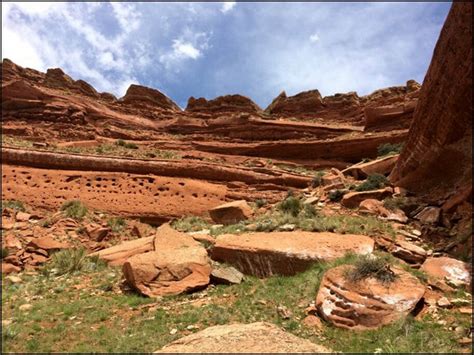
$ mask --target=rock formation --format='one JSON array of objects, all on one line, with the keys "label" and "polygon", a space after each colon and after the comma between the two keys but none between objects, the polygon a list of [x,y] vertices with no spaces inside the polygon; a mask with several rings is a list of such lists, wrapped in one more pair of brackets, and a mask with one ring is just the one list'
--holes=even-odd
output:
[{"label": "rock formation", "polygon": [[142,86],[133,84],[127,89],[126,95],[120,100],[124,103],[131,105],[142,105],[160,108],[173,111],[180,111],[180,108],[174,102],[161,92],[157,90]]},{"label": "rock formation", "polygon": [[425,78],[406,144],[395,167],[390,176],[392,183],[417,193],[429,195],[434,198],[439,199],[461,187],[472,185],[472,19],[472,2],[454,2],[442,30],[434,51],[432,60]]},{"label": "rock formation", "polygon": [[227,95],[225,96],[220,96],[211,100],[207,100],[204,98],[195,99],[194,97],[190,97],[185,111],[197,113],[206,113],[211,115],[234,112],[243,113],[258,113],[262,110],[250,99],[241,95]]}]

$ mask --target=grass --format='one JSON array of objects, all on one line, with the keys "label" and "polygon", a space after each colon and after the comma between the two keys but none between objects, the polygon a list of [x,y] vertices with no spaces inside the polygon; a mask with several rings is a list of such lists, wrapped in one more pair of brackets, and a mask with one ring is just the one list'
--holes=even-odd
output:
[{"label": "grass", "polygon": [[107,225],[110,227],[112,231],[118,233],[122,231],[126,226],[126,222],[124,218],[120,217],[112,217],[107,220]]},{"label": "grass", "polygon": [[324,176],[325,172],[324,170],[319,170],[321,171],[317,171],[312,180],[311,185],[314,188],[320,186],[321,186],[322,182],[322,177]]},{"label": "grass", "polygon": [[398,154],[402,151],[404,144],[402,143],[396,144],[386,143],[381,145],[377,148],[378,156],[378,157],[382,157],[390,155]]},{"label": "grass", "polygon": [[330,201],[335,202],[339,202],[342,198],[344,196],[344,192],[338,189],[334,190],[332,190],[328,193],[328,197]]},{"label": "grass", "polygon": [[264,206],[268,203],[266,199],[257,199],[255,202],[255,204],[256,208],[260,208]]},{"label": "grass", "polygon": [[1,253],[1,259],[2,259],[6,258],[9,254],[9,252],[7,248],[3,248],[2,246]]},{"label": "grass", "polygon": [[[429,318],[415,321],[412,317],[374,331],[354,332],[333,327],[324,322],[323,331],[318,334],[301,323],[305,315],[304,309],[315,298],[323,273],[331,267],[356,262],[354,256],[349,255],[331,263],[315,265],[307,271],[291,277],[274,276],[267,279],[259,279],[250,276],[240,285],[220,285],[198,293],[164,297],[160,299],[150,299],[126,292],[119,293],[110,288],[109,284],[118,285],[120,278],[120,270],[109,267],[94,272],[47,278],[42,275],[22,275],[23,282],[19,284],[2,283],[2,319],[12,319],[14,323],[2,329],[2,352],[152,352],[172,341],[198,330],[187,330],[188,325],[198,326],[200,330],[210,326],[235,322],[249,323],[259,321],[266,321],[277,325],[296,335],[340,352],[459,352],[460,348],[453,333]],[[275,310],[280,305],[289,309],[293,314],[290,319],[282,319]],[[467,329],[470,325],[470,316],[457,314],[456,322]],[[18,307],[27,302],[34,307],[28,312],[19,311]],[[177,334],[170,334],[171,329],[177,329]],[[41,296],[32,300],[31,295]],[[87,284],[87,288],[80,287]]]},{"label": "grass", "polygon": [[358,185],[355,189],[355,191],[369,191],[379,189],[389,185],[389,181],[388,180],[384,175],[380,174],[372,174],[367,177],[367,178],[362,184]]},{"label": "grass", "polygon": [[172,227],[177,230],[183,232],[188,232],[199,231],[204,229],[208,229],[210,228],[210,224],[206,221],[200,217],[194,216],[187,216],[174,221],[171,224]]},{"label": "grass", "polygon": [[118,146],[123,147],[129,149],[138,149],[138,146],[136,144],[124,141],[123,139],[119,139],[114,143]]},{"label": "grass", "polygon": [[71,218],[78,220],[81,220],[87,215],[88,211],[87,206],[83,205],[81,201],[77,200],[73,200],[69,201],[66,201],[61,207],[61,209],[66,217]]},{"label": "grass", "polygon": [[13,200],[2,200],[1,205],[2,203],[2,210],[5,208],[13,209],[13,210],[25,212],[26,210],[25,206],[24,205],[21,201]]},{"label": "grass", "polygon": [[345,278],[353,282],[359,282],[367,278],[372,277],[385,284],[388,284],[395,281],[396,276],[392,270],[390,269],[391,265],[390,259],[386,257],[380,256],[366,255],[362,255],[355,261],[352,268],[346,270]]},{"label": "grass", "polygon": [[286,198],[277,205],[277,208],[284,213],[287,213],[295,217],[299,214],[303,207],[303,205],[302,201],[298,198],[289,194]]},{"label": "grass", "polygon": [[67,249],[59,251],[52,256],[52,260],[42,269],[42,274],[47,275],[53,274],[56,275],[63,275],[82,272],[92,271],[105,266],[104,262],[103,262],[96,257],[88,257],[85,249],[82,248]]}]

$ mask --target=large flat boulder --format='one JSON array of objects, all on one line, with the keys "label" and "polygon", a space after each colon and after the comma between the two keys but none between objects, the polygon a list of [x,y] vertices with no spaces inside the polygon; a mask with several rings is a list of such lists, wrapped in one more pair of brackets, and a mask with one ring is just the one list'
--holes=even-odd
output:
[{"label": "large flat boulder", "polygon": [[330,353],[332,351],[320,345],[311,342],[284,331],[275,325],[264,322],[258,322],[247,324],[233,324],[213,326],[198,332],[179,339],[165,346],[160,350],[155,353],[263,353]]},{"label": "large flat boulder", "polygon": [[253,212],[251,208],[245,200],[239,200],[220,205],[210,210],[209,213],[212,219],[215,223],[222,224],[232,224],[237,223],[240,221],[248,219],[252,216]]},{"label": "large flat boulder", "polygon": [[420,269],[427,274],[429,283],[438,288],[449,290],[450,287],[465,286],[469,285],[471,282],[471,269],[470,265],[462,261],[448,257],[434,257],[426,259]]},{"label": "large flat boulder", "polygon": [[172,229],[169,225],[163,225],[158,229],[153,241],[153,251],[137,254],[130,257],[123,264],[124,277],[129,285],[144,295],[151,297],[155,297],[164,295],[177,294],[194,290],[205,286],[209,283],[211,270],[210,262],[205,248],[190,236]]},{"label": "large flat boulder", "polygon": [[123,265],[126,260],[130,257],[135,255],[140,254],[154,250],[154,242],[155,236],[151,236],[153,237],[141,238],[124,242],[118,245],[98,251],[89,255],[92,256],[96,256],[105,261],[111,265]]},{"label": "large flat boulder", "polygon": [[385,175],[391,172],[395,165],[398,159],[399,155],[398,154],[385,157],[368,162],[364,163],[358,163],[347,168],[341,171],[345,175],[350,175],[357,179],[366,179],[369,175],[377,173]]},{"label": "large flat boulder", "polygon": [[347,273],[354,265],[342,265],[329,270],[324,274],[316,299],[316,307],[319,313],[324,319],[338,327],[354,330],[374,329],[395,321],[405,316],[412,311],[425,292],[425,287],[417,278],[399,268],[393,267],[392,270],[396,276],[393,282],[384,284],[375,278],[371,277],[358,281],[351,281],[346,277]]},{"label": "large flat boulder", "polygon": [[392,195],[392,189],[389,187],[386,188],[368,191],[352,192],[345,194],[342,199],[341,203],[344,207],[351,208],[355,208],[359,206],[361,202],[367,199],[371,199],[382,200]]},{"label": "large flat boulder", "polygon": [[273,275],[292,275],[305,270],[313,263],[332,260],[343,256],[350,251],[356,254],[368,254],[373,251],[374,241],[368,236],[331,233],[298,232],[251,233],[236,235],[222,235],[216,238],[216,242],[211,251],[211,257],[215,260],[231,264],[244,273],[261,277],[267,277]]}]

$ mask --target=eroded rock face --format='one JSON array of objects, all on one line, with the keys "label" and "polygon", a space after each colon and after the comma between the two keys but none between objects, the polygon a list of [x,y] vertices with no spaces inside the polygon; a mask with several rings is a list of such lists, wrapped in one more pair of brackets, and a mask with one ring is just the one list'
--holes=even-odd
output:
[{"label": "eroded rock face", "polygon": [[390,176],[391,181],[395,184],[417,193],[439,198],[462,185],[472,185],[472,2],[454,2],[446,20],[435,48],[432,60],[423,84],[408,139],[395,168]]},{"label": "eroded rock face", "polygon": [[212,114],[229,112],[250,113],[257,113],[262,110],[250,99],[241,95],[224,95],[211,100],[207,100],[204,98],[195,99],[194,97],[190,97],[185,111],[192,112],[196,112]]},{"label": "eroded rock face", "polygon": [[121,99],[123,103],[127,104],[138,105],[146,105],[174,111],[180,111],[180,107],[176,104],[169,98],[165,95],[159,91],[154,89],[138,85],[132,84],[128,89],[124,97]]},{"label": "eroded rock face", "polygon": [[206,286],[210,280],[211,267],[206,250],[199,242],[195,241],[192,237],[174,230],[168,225],[163,225],[158,229],[153,241],[153,251],[137,254],[128,258],[123,265],[123,272],[127,283],[144,295],[151,297],[174,294],[191,291],[198,288]]},{"label": "eroded rock face", "polygon": [[356,254],[368,254],[373,251],[374,243],[368,236],[331,233],[316,233],[299,231],[294,232],[250,233],[235,235],[222,235],[217,238],[211,252],[211,257],[215,260],[231,264],[244,273],[261,277],[266,277],[277,274],[282,275],[292,275],[305,270],[313,263],[332,260],[343,256],[350,251]]},{"label": "eroded rock face", "polygon": [[320,315],[326,320],[339,327],[354,330],[374,329],[400,319],[412,311],[425,292],[425,287],[412,275],[398,268],[391,268],[397,277],[391,284],[384,284],[374,278],[369,278],[356,282],[346,280],[345,273],[354,266],[343,265],[327,271],[322,280],[316,300],[316,306]]},{"label": "eroded rock face", "polygon": [[306,91],[290,97],[288,97],[284,91],[278,95],[266,109],[265,112],[270,114],[285,115],[297,115],[303,113],[313,113],[318,111],[323,105],[323,100],[321,95],[318,90],[313,90],[309,91]]},{"label": "eroded rock face", "polygon": [[272,353],[330,353],[332,351],[320,345],[315,344],[307,340],[298,337],[282,330],[275,325],[264,322],[257,322],[259,323],[221,325],[210,327],[196,333],[186,336],[171,343],[165,346],[155,353],[259,353],[263,352]]},{"label": "eroded rock face", "polygon": [[248,219],[252,216],[253,212],[251,208],[245,200],[239,200],[220,205],[210,210],[209,213],[212,219],[215,223],[222,224],[233,224]]}]

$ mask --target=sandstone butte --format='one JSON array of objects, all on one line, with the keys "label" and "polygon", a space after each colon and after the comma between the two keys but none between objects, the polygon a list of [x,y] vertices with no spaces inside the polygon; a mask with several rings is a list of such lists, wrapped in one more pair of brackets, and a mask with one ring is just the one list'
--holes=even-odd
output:
[{"label": "sandstone butte", "polygon": [[[13,203],[2,210],[2,273],[33,272],[52,260],[58,250],[74,251],[74,246],[84,246],[89,254],[121,268],[125,282],[134,292],[158,299],[162,296],[199,291],[214,283],[246,283],[245,274],[265,278],[277,275],[290,276],[308,270],[312,264],[332,262],[349,252],[363,256],[376,251],[394,256],[399,264],[426,272],[428,287],[398,265],[391,268],[397,277],[388,285],[371,276],[357,283],[344,277],[353,266],[345,264],[327,269],[315,294],[309,311],[314,327],[334,326],[354,330],[376,329],[418,311],[428,312],[445,292],[470,288],[471,266],[458,259],[472,256],[472,3],[454,2],[438,39],[426,77],[421,85],[410,79],[403,85],[380,89],[363,97],[352,91],[323,97],[316,88],[290,96],[282,92],[264,109],[248,98],[237,94],[210,98],[190,98],[184,111],[160,90],[132,84],[122,98],[99,91],[83,80],[75,80],[57,67],[44,72],[20,66],[5,58],[2,63],[2,200],[23,202],[26,212]],[[267,323],[218,325],[177,339],[157,352],[220,352],[232,350],[246,352],[330,352],[326,348],[295,336]],[[302,212],[270,232],[257,232],[262,226],[258,219],[273,218],[283,209],[279,203],[289,196],[300,199]],[[64,201],[80,200],[93,216],[91,220],[68,217],[62,208]],[[387,176],[386,186],[368,191],[353,191],[361,182],[374,173]],[[323,232],[303,231],[298,219],[304,215],[317,221],[336,221]],[[379,157],[380,146],[395,147],[404,142],[401,152]],[[337,232],[354,222],[364,235]],[[294,320],[292,310],[277,306],[279,318]],[[393,236],[380,227],[380,221],[391,225]],[[441,300],[443,307],[454,307],[450,300]],[[213,236],[232,227],[236,231]]]}]

